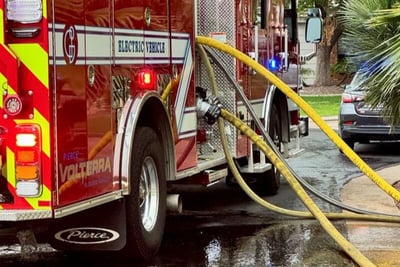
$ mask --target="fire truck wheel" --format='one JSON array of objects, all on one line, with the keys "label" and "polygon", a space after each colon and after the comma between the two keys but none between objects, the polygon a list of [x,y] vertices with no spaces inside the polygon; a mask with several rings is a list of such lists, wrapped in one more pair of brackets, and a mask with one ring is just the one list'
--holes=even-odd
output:
[{"label": "fire truck wheel", "polygon": [[[281,174],[273,165],[271,169],[262,173],[243,173],[241,174],[243,178],[251,189],[255,192],[260,195],[273,195],[277,194],[280,186],[280,182]],[[275,145],[279,151],[281,148],[281,133],[280,120],[278,110],[275,104],[272,108],[271,116],[269,122],[269,134]],[[228,186],[237,187],[238,185],[230,170],[229,173],[225,181]],[[243,158],[241,159],[236,159],[235,163],[239,166],[247,164],[247,160]]]},{"label": "fire truck wheel", "polygon": [[[261,173],[245,173],[241,174],[243,178],[249,187],[256,193],[261,196],[270,195],[274,195],[278,192],[280,185],[280,179],[281,175],[279,171],[278,172],[274,166],[271,170]],[[225,181],[227,185],[231,187],[238,187],[237,182],[230,171]]]},{"label": "fire truck wheel", "polygon": [[[280,180],[281,174],[275,166],[271,166],[273,168],[263,173],[251,174],[255,180],[254,184],[251,186],[254,190],[256,192],[261,195],[274,195],[278,192],[280,185]],[[271,115],[269,121],[269,134],[271,138],[278,150],[282,149],[281,148],[281,132],[280,119],[277,107],[274,105],[272,106]]]},{"label": "fire truck wheel", "polygon": [[137,258],[147,259],[156,254],[161,244],[165,224],[166,210],[166,186],[164,160],[162,150],[160,150],[161,144],[154,130],[148,127],[138,127],[135,134],[133,147],[134,159],[132,160],[131,175],[131,193],[127,198],[126,206],[127,210],[127,243],[124,249],[124,255],[127,256],[131,255]]},{"label": "fire truck wheel", "polygon": [[[272,169],[266,172],[266,176],[264,179],[260,178],[261,187],[264,188],[266,194],[273,195],[277,193],[280,186],[280,181],[281,175],[278,169],[274,166],[272,166]],[[273,104],[271,113],[269,129],[269,134],[272,140],[276,147],[280,151],[281,149],[281,135],[282,137],[281,130],[281,121],[278,109],[275,104],[274,106]]]}]

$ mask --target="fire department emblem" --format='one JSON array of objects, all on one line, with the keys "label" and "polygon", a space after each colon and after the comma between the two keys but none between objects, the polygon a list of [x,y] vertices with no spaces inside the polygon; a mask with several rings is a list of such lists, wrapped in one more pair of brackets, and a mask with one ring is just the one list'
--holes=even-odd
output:
[{"label": "fire department emblem", "polygon": [[67,64],[75,64],[78,54],[78,39],[77,32],[74,26],[72,25],[66,25],[64,29],[63,36],[63,50],[64,58]]}]

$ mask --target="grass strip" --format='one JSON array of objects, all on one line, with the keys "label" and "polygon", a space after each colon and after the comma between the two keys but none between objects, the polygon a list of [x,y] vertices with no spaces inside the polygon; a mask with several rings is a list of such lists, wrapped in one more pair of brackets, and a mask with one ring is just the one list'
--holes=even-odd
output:
[{"label": "grass strip", "polygon": [[[317,96],[302,96],[303,99],[321,116],[334,116],[338,115],[341,98],[341,96],[339,95],[319,95]],[[307,115],[301,109],[301,115],[304,116]]]}]

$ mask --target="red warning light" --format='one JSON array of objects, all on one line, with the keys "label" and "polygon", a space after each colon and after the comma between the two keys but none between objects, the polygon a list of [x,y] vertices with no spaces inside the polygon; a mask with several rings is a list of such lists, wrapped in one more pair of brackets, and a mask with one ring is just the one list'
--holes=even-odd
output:
[{"label": "red warning light", "polygon": [[139,87],[142,89],[152,90],[155,89],[156,78],[155,75],[154,71],[150,69],[143,69],[138,73],[138,77],[137,82]]}]

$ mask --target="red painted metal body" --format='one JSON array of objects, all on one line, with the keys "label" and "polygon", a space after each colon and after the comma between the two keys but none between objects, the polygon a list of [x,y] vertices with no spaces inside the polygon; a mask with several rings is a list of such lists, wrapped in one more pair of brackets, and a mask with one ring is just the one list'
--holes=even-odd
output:
[{"label": "red painted metal body", "polygon": [[[165,77],[157,87],[165,86],[172,71],[172,57],[165,57],[160,60],[153,60],[148,44],[157,40],[157,33],[165,40],[169,39],[170,31],[189,33],[193,32],[193,17],[179,15],[193,13],[193,5],[179,1],[170,1],[170,17],[167,13],[167,1],[144,2],[141,6],[138,2],[115,1],[112,6],[110,1],[85,3],[58,1],[54,1],[54,14],[51,18],[55,25],[53,31],[65,35],[66,27],[73,26],[78,37],[77,41],[85,44],[77,44],[76,58],[74,64],[54,64],[53,79],[56,83],[56,99],[59,103],[56,114],[57,120],[56,126],[58,145],[57,153],[58,161],[58,205],[62,206],[105,193],[114,189],[113,182],[113,142],[109,142],[100,153],[89,159],[88,156],[104,135],[111,131],[114,135],[117,130],[117,111],[112,105],[113,98],[111,85],[129,82],[134,98],[137,89],[134,78],[141,69],[148,66],[160,77]],[[191,167],[196,165],[195,136],[176,141],[177,158],[182,158],[178,163],[178,169]],[[194,106],[195,97],[194,90],[189,90],[186,100],[186,106]],[[151,10],[151,23],[147,26],[145,20],[147,10]],[[105,44],[94,43],[99,36],[108,42]],[[138,35],[136,40],[128,40],[131,33]],[[94,82],[90,85],[89,72],[93,72]],[[103,45],[106,53],[97,50],[97,45]],[[190,87],[194,88],[194,76],[190,81]],[[53,61],[59,62],[58,54]],[[155,47],[157,51],[166,47]],[[150,30],[153,35],[145,36]],[[193,44],[193,34],[189,36]],[[178,65],[178,72],[183,67]],[[134,64],[128,64],[130,59]],[[181,150],[184,156],[179,156]],[[171,51],[164,51],[165,55]],[[113,56],[113,48],[116,52]]]}]

